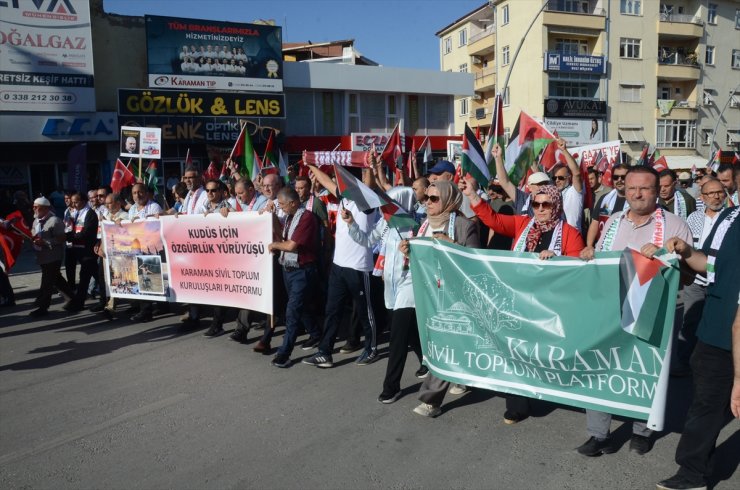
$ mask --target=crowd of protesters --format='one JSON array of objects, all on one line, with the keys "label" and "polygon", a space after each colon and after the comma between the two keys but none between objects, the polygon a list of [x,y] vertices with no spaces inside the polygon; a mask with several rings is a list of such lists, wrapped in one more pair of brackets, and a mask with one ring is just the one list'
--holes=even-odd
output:
[{"label": "crowd of protesters", "polygon": [[[590,261],[598,251],[614,251],[635,245],[651,258],[661,247],[678,254],[687,278],[679,294],[671,376],[693,376],[694,396],[676,454],[679,473],[659,484],[659,488],[702,488],[710,474],[710,460],[718,435],[731,413],[740,418],[740,232],[739,208],[740,166],[723,164],[714,172],[684,173],[618,164],[611,169],[612,188],[604,186],[599,171],[590,168],[586,183],[562,140],[557,141],[567,164],[555,165],[550,173],[533,172],[522,189],[507,179],[500,146],[492,150],[500,179],[478,183],[469,175],[456,177],[455,165],[445,160],[431,163],[427,175],[411,181],[399,173],[394,187],[379,160],[372,158],[368,167],[350,169],[366,186],[386,193],[417,220],[417,226],[391,230],[378,210],[361,211],[354,202],[341,196],[331,174],[309,164],[305,175],[293,171],[285,178],[271,173],[250,181],[233,170],[230,179],[203,181],[199,170],[189,166],[171,189],[174,203],[157,202],[144,183],[136,183],[125,198],[105,187],[87,193],[64,193],[66,209],[59,215],[45,196],[33,201],[33,243],[42,271],[41,287],[32,316],[47,315],[55,288],[66,300],[63,309],[73,312],[81,311],[96,281],[98,302],[88,308],[111,319],[122,314],[137,322],[149,322],[168,306],[133,300],[126,311],[105,293],[99,222],[143,219],[168,214],[194,214],[256,212],[274,215],[274,240],[268,247],[273,257],[275,317],[220,306],[186,305],[181,321],[183,328],[194,329],[210,317],[204,336],[212,339],[226,333],[225,323],[236,322],[229,339],[246,344],[251,330],[261,330],[253,351],[273,355],[272,366],[288,368],[295,348],[309,352],[301,363],[322,368],[334,367],[334,355],[359,352],[354,364],[364,366],[379,360],[378,346],[387,338],[389,344],[387,366],[378,401],[389,405],[401,396],[401,378],[410,347],[420,364],[414,376],[423,379],[415,414],[438,417],[445,394],[460,395],[471,389],[436,378],[424,365],[417,327],[411,274],[407,266],[413,237],[430,237],[468,247],[534,252],[543,261],[559,255]],[[609,433],[611,415],[587,409],[586,423],[587,441],[576,450],[586,457],[616,452]],[[508,394],[504,422],[515,425],[529,417],[529,398]],[[650,451],[655,438],[644,422],[634,421],[630,450],[641,455]],[[589,209],[583,209],[586,186],[593,192],[595,204]],[[276,325],[286,326],[281,340],[273,346]],[[64,262],[66,278],[59,271]],[[335,350],[338,339],[345,342]]]}]

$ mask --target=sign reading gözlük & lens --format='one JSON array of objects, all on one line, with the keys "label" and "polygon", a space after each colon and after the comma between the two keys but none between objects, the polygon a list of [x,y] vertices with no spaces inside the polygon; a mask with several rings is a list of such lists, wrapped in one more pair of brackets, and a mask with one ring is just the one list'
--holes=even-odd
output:
[{"label": "sign reading g\u00f6zl\u00fck & lens", "polygon": [[281,28],[277,26],[220,22],[215,21],[153,16],[146,16],[148,66],[149,86],[161,88],[189,88],[217,90],[250,90],[279,92],[283,90],[282,39]]},{"label": "sign reading g\u00f6zl\u00fck & lens", "polygon": [[62,111],[95,112],[94,76],[89,0],[6,0],[0,2],[0,111],[51,112]]},{"label": "sign reading g\u00f6zl\u00fck & lens", "polygon": [[546,53],[544,60],[545,65],[544,68],[547,71],[574,72],[598,74],[602,74],[606,73],[606,66],[604,56],[585,55],[551,51]]},{"label": "sign reading g\u00f6zl\u00fck & lens", "polygon": [[281,118],[285,117],[285,94],[263,93],[248,93],[137,89],[119,89],[118,96],[119,116],[172,116],[195,117],[258,117]]},{"label": "sign reading g\u00f6zl\u00fck & lens", "polygon": [[671,337],[679,273],[672,267],[662,267],[651,277],[635,276],[625,272],[636,259],[621,252],[598,253],[596,259],[588,262],[566,256],[541,261],[536,254],[471,249],[428,239],[416,239],[411,242],[411,266],[419,331],[425,363],[436,376],[449,381],[647,420],[650,429],[662,429],[669,367],[668,344]]}]

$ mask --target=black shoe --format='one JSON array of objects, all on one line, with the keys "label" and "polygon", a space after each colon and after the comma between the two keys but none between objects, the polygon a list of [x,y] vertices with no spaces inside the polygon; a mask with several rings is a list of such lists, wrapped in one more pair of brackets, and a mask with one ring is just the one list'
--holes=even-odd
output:
[{"label": "black shoe", "polygon": [[611,445],[611,439],[610,437],[600,440],[592,436],[584,444],[577,448],[576,447],[577,452],[585,456],[592,457],[599,456],[602,454],[610,454],[614,452],[614,450]]},{"label": "black shoe", "polygon": [[513,425],[518,423],[528,418],[528,414],[524,414],[517,412],[506,410],[504,416],[504,423],[507,425]]},{"label": "black shoe", "polygon": [[98,313],[102,312],[105,308],[105,305],[103,304],[98,303],[90,307],[89,310],[91,312]]},{"label": "black shoe", "polygon": [[356,359],[355,363],[356,365],[363,366],[368,365],[375,362],[379,358],[377,351],[373,350],[368,351],[366,350]]},{"label": "black shoe", "polygon": [[308,339],[302,344],[301,349],[304,350],[311,350],[318,347],[320,343],[320,338],[311,338],[311,337]]},{"label": "black shoe", "polygon": [[148,314],[141,312],[138,313],[130,317],[131,321],[132,321],[140,323],[144,323],[152,321],[153,319],[151,314]]},{"label": "black shoe", "polygon": [[34,310],[29,313],[29,316],[34,317],[40,317],[48,315],[48,310],[39,308],[35,310]]},{"label": "black shoe", "polygon": [[207,331],[202,335],[205,337],[212,338],[217,337],[223,334],[224,332],[222,326],[218,325],[211,325]]},{"label": "black shoe", "polygon": [[286,368],[290,367],[292,363],[289,357],[281,354],[277,354],[271,362],[271,365],[277,367],[282,368]]},{"label": "black shoe", "polygon": [[363,347],[361,344],[348,341],[340,348],[339,352],[343,354],[346,354],[354,352],[361,349]]},{"label": "black shoe", "polygon": [[236,342],[243,343],[247,341],[248,330],[240,325],[230,334],[229,339]]},{"label": "black shoe", "polygon": [[333,360],[331,355],[325,355],[319,352],[308,358],[303,359],[302,362],[304,364],[310,365],[322,368],[329,368],[333,367]]},{"label": "black shoe", "polygon": [[114,319],[113,310],[112,310],[108,308],[104,308],[101,313],[102,313],[105,318],[110,321],[113,321]]},{"label": "black shoe", "polygon": [[74,313],[79,312],[83,310],[83,305],[76,301],[74,300],[70,300],[72,301],[69,301],[63,305],[63,309],[70,313]]},{"label": "black shoe", "polygon": [[415,373],[415,377],[421,379],[423,379],[427,377],[429,373],[429,369],[424,365],[422,365]]},{"label": "black shoe", "polygon": [[379,402],[385,404],[389,404],[393,403],[398,400],[402,392],[398,391],[394,393],[389,394],[384,391],[379,395],[378,400]]},{"label": "black shoe", "polygon": [[637,453],[639,455],[643,455],[649,452],[652,448],[652,441],[650,437],[633,434],[631,437],[629,448],[629,451]]},{"label": "black shoe", "polygon": [[707,490],[707,485],[703,482],[695,482],[677,474],[670,478],[661,481],[656,484],[657,489],[664,490]]}]

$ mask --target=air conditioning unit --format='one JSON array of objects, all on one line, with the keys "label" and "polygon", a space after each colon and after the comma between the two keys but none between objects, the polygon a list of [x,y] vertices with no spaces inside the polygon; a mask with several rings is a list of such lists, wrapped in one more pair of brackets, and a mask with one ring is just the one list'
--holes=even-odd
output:
[{"label": "air conditioning unit", "polygon": [[474,100],[481,100],[482,98],[483,97],[479,94],[474,94],[472,98]]},{"label": "air conditioning unit", "polygon": [[482,59],[480,57],[476,56],[471,56],[471,62],[474,64],[480,64],[482,63]]}]

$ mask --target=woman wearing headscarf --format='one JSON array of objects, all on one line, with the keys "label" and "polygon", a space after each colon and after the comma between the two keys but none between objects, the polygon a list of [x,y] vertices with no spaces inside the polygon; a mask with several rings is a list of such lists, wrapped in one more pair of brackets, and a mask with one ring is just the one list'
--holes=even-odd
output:
[{"label": "woman wearing headscarf", "polygon": [[[469,247],[479,247],[480,243],[478,229],[478,225],[464,216],[459,209],[462,203],[462,194],[453,182],[437,180],[426,189],[426,196],[427,218],[420,227],[417,236],[424,237],[431,237]],[[422,403],[414,409],[415,413],[429,417],[437,417],[441,412],[440,407],[450,383],[430,374],[425,378],[420,391],[419,399]],[[406,256],[409,252],[409,240],[402,240],[399,247],[400,251]],[[458,393],[464,392],[460,389]]]},{"label": "woman wearing headscarf", "polygon": [[[539,258],[545,260],[557,255],[577,257],[584,246],[580,232],[563,220],[561,192],[553,185],[540,186],[537,192],[532,196],[531,204],[534,214],[533,218],[526,215],[506,215],[497,213],[474,192],[474,179],[469,175],[465,177],[464,194],[470,198],[471,208],[482,222],[496,233],[513,238],[512,250],[519,252],[531,252],[539,254]],[[523,420],[529,416],[530,407],[528,398],[511,394],[506,401],[505,423],[511,425]]]},{"label": "woman wearing headscarf", "polygon": [[[415,227],[391,228],[386,220],[379,220],[374,228],[368,234],[362,231],[348,211],[341,216],[348,225],[350,237],[359,244],[368,247],[373,247],[379,243],[379,254],[373,274],[377,276],[382,275],[384,287],[384,299],[386,308],[392,311],[391,319],[388,362],[382,391],[378,398],[379,402],[386,404],[392,403],[397,400],[401,392],[400,383],[408,352],[409,344],[421,364],[422,354],[416,320],[414,295],[407,258],[399,250],[399,242],[414,235]],[[407,213],[412,214],[416,200],[414,190],[409,187],[394,187],[388,190],[388,196],[403,208]],[[424,377],[428,371],[423,364],[416,373],[416,377]]]}]

